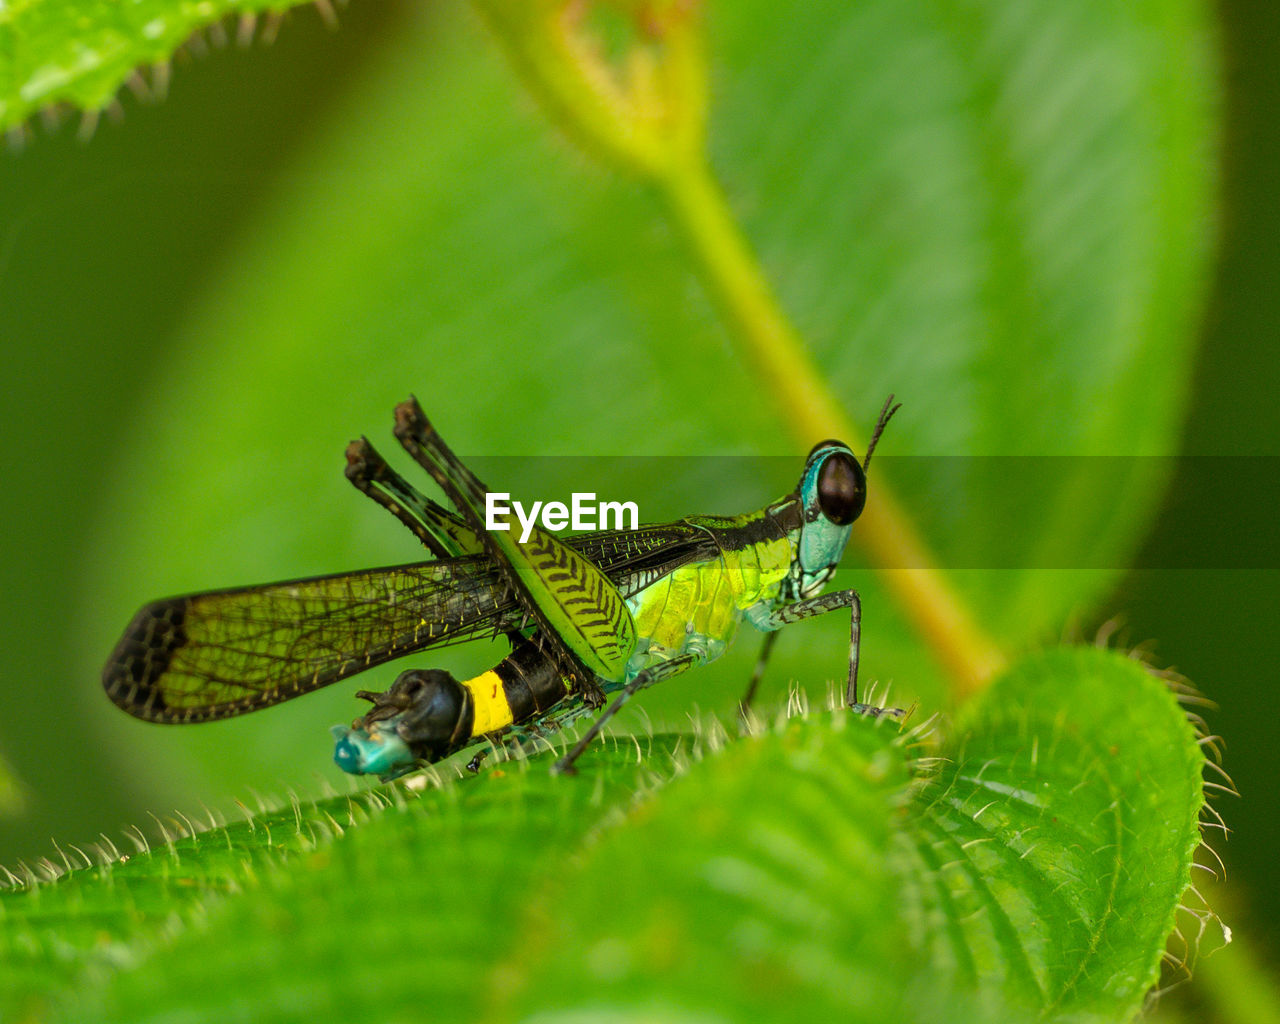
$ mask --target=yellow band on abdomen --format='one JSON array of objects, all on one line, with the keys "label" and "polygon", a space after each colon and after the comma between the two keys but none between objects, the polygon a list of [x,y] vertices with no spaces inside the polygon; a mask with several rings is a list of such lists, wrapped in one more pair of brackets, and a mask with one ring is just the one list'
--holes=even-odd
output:
[{"label": "yellow band on abdomen", "polygon": [[478,736],[505,728],[513,723],[513,715],[501,680],[495,671],[490,670],[473,679],[464,681],[462,685],[471,691],[474,704],[474,721],[472,731],[472,736]]}]

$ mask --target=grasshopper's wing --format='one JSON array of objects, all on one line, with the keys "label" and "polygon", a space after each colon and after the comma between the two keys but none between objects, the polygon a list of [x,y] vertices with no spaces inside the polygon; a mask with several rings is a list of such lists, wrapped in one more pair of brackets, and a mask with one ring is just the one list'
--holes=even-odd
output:
[{"label": "grasshopper's wing", "polygon": [[711,560],[719,556],[719,549],[710,533],[685,521],[673,523],[646,525],[634,530],[600,531],[569,536],[562,542],[602,570],[624,597],[629,597],[690,562]]},{"label": "grasshopper's wing", "polygon": [[428,472],[483,540],[500,572],[520,595],[522,602],[541,628],[541,635],[553,650],[586,668],[592,675],[613,682],[623,679],[635,642],[635,627],[622,596],[602,570],[545,530],[533,529],[527,542],[522,542],[509,531],[485,531],[477,506],[484,504],[486,489],[448,449],[414,399],[397,406],[395,434],[405,448]]},{"label": "grasshopper's wing", "polygon": [[182,723],[230,717],[282,702],[412,652],[495,634],[517,627],[524,613],[488,559],[468,558],[370,570],[170,598],[148,604],[137,613],[117,645],[103,673],[103,685],[114,703],[137,717],[157,722]]},{"label": "grasshopper's wing", "polygon": [[[155,601],[140,609],[119,641],[103,673],[104,688],[115,703],[138,718],[167,723],[187,723],[231,717],[282,702],[407,654],[520,629],[529,618],[488,557],[453,559],[202,593]],[[682,523],[584,535],[569,539],[614,578],[624,594],[633,593],[697,555],[698,534],[690,534]]]}]

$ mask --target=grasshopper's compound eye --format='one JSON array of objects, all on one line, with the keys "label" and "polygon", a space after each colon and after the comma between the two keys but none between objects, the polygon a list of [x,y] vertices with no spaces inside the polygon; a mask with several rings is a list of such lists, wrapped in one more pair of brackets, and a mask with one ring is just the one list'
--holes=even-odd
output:
[{"label": "grasshopper's compound eye", "polygon": [[834,524],[844,526],[851,524],[862,513],[866,499],[866,480],[864,470],[849,452],[835,451],[826,457],[818,473],[817,486],[818,505],[825,517]]}]

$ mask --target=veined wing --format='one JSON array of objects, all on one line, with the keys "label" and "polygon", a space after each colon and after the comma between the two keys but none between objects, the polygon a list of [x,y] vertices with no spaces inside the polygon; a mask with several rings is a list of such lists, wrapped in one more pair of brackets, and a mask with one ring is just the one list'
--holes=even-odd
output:
[{"label": "veined wing", "polygon": [[708,532],[682,520],[672,523],[641,526],[638,530],[601,531],[566,537],[564,543],[589,559],[604,571],[624,598],[629,597],[689,562],[714,559],[719,556],[719,547]]},{"label": "veined wing", "polygon": [[318,577],[162,599],[140,608],[104,668],[103,685],[114,703],[137,717],[160,722],[193,722],[234,716],[284,701],[413,651],[498,633],[504,604],[501,584],[487,559],[464,558]]},{"label": "veined wing", "polygon": [[[151,602],[138,611],[116,647],[103,673],[103,685],[115,704],[139,718],[166,723],[187,723],[232,717],[283,702],[391,660],[419,651],[520,629],[527,625],[524,611],[491,562],[483,557],[464,557],[195,594]],[[632,531],[609,531],[566,538],[566,542],[601,567],[626,597],[690,560],[706,554],[706,535],[682,522]]]}]

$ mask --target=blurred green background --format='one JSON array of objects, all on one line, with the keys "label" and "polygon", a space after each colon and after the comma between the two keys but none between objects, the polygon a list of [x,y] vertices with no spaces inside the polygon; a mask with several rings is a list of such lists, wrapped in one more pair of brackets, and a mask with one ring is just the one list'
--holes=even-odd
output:
[{"label": "blurred green background", "polygon": [[[388,450],[391,407],[413,390],[463,455],[788,454],[797,446],[777,430],[777,412],[745,372],[650,194],[595,164],[548,127],[469,11],[394,3],[354,3],[333,32],[309,9],[289,17],[272,47],[227,48],[176,63],[164,103],[123,102],[124,116],[80,141],[73,123],[44,131],[0,157],[0,337],[5,358],[4,649],[0,751],[19,777],[23,809],[0,821],[0,863],[52,854],[51,839],[82,844],[178,806],[191,813],[261,792],[345,784],[329,766],[326,727],[355,713],[345,686],[260,718],[183,731],[136,724],[110,707],[98,688],[99,667],[134,608],[155,595],[418,559],[408,536],[341,479],[343,444],[360,432]],[[1263,927],[1280,916],[1280,891],[1272,882],[1280,801],[1274,781],[1280,576],[1276,537],[1280,298],[1276,55],[1280,18],[1274,4],[1221,3],[1215,48],[1222,70],[1218,231],[1181,449],[1192,456],[1243,457],[1227,494],[1202,484],[1223,476],[1204,460],[1182,460],[1134,572],[1113,581],[1113,596],[1030,632],[1084,634],[1116,615],[1129,642],[1152,641],[1157,662],[1177,667],[1221,706],[1209,716],[1243,800],[1218,803],[1235,834],[1217,847],[1230,869],[1239,914]],[[859,340],[913,307],[927,311],[953,283],[919,272],[920,300],[881,304],[878,288],[901,280],[871,265],[837,302],[838,270],[808,268],[799,238],[835,224],[820,200],[772,212],[769,172],[785,174],[787,133],[751,123],[753,72],[731,14],[721,13],[711,90],[732,95],[727,130],[711,132],[714,158],[770,269],[787,268],[784,302],[807,336],[829,340],[819,356],[847,409],[865,424],[890,389],[905,401],[898,454],[999,454],[982,424],[957,424],[945,402],[912,407],[912,390],[935,396],[970,372],[897,348],[870,362]],[[794,484],[783,462],[766,483],[681,479],[645,484],[645,519],[746,509]],[[901,91],[866,101],[916,123],[876,173],[929,151],[930,109]],[[880,627],[897,686],[935,706],[940,696],[926,664],[914,671],[900,622]],[[1169,450],[1129,434],[1109,449],[1054,422],[1063,444],[1034,454],[1158,453]],[[697,699],[721,709],[744,677],[754,652],[741,650]],[[884,223],[889,204],[870,187],[855,210],[888,238],[934,225]],[[542,497],[537,469],[501,460],[504,487]],[[678,719],[687,691],[647,697],[649,714]],[[860,157],[834,149],[820,172],[836,183]],[[1077,509],[1045,512],[1081,520],[1120,496],[1092,494]],[[775,680],[807,671],[782,643]],[[630,496],[626,461],[598,489]],[[496,648],[441,659],[466,669],[491,660]],[[870,39],[857,59],[909,63],[909,55],[879,52]],[[1170,570],[1203,549],[1206,568]],[[870,622],[895,616],[872,596]],[[1086,381],[1095,367],[1084,359],[1071,372]],[[361,685],[385,685],[394,667]],[[1010,405],[1041,402],[1030,390]],[[972,585],[998,590],[999,576]]]}]

